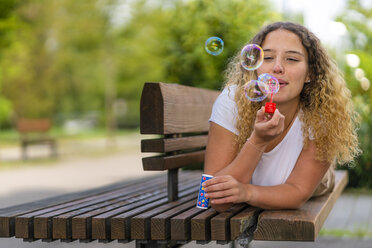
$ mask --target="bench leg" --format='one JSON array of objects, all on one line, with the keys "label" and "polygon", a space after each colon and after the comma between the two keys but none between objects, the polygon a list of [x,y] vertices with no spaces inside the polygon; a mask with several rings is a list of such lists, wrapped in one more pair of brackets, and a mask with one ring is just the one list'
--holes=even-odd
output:
[{"label": "bench leg", "polygon": [[154,240],[149,240],[145,242],[141,241],[136,241],[136,248],[173,248],[180,247],[182,246],[181,244],[171,243],[173,242],[168,242],[164,243],[160,241],[161,242]]},{"label": "bench leg", "polygon": [[170,202],[174,201],[178,199],[178,168],[174,168],[176,169],[169,169],[168,172],[168,201]]},{"label": "bench leg", "polygon": [[52,140],[50,144],[51,152],[51,157],[57,157],[58,153],[57,152],[57,145],[55,140],[53,140],[53,142]]},{"label": "bench leg", "polygon": [[27,146],[26,142],[22,142],[21,144],[21,148],[22,158],[23,160],[27,160]]}]

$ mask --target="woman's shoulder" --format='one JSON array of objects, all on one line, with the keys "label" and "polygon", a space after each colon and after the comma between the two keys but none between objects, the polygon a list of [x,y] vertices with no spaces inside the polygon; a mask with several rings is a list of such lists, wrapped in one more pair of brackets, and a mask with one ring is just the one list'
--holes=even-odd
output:
[{"label": "woman's shoulder", "polygon": [[233,84],[232,86],[226,86],[222,91],[216,100],[213,106],[211,116],[209,120],[220,125],[233,133],[238,134],[238,132],[235,126],[237,114],[238,112],[236,103],[234,99],[236,88]]},{"label": "woman's shoulder", "polygon": [[229,85],[225,86],[218,97],[220,101],[226,101],[234,105],[235,105],[235,95],[237,87],[237,85]]}]

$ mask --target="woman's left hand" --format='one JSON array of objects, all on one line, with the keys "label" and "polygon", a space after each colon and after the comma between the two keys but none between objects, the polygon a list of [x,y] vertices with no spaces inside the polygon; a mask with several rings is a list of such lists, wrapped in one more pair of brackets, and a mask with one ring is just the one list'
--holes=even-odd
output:
[{"label": "woman's left hand", "polygon": [[249,195],[248,189],[246,184],[241,183],[233,177],[229,175],[225,175],[221,176],[217,176],[203,183],[203,186],[206,193],[206,197],[210,199],[212,204],[238,203],[243,202],[248,202],[250,193]]}]

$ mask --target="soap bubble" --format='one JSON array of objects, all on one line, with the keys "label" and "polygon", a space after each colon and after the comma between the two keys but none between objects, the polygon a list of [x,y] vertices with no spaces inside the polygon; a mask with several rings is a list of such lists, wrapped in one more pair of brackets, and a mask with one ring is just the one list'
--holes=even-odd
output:
[{"label": "soap bubble", "polygon": [[261,81],[257,80],[252,80],[245,84],[244,89],[245,95],[247,99],[254,102],[258,102],[264,100],[268,95],[267,91],[268,92],[270,91],[267,85]]},{"label": "soap bubble", "polygon": [[255,44],[247,44],[242,50],[240,56],[241,64],[244,69],[249,70],[255,70],[260,67],[263,62],[264,58],[264,53],[261,47]]},{"label": "soap bubble", "polygon": [[280,87],[278,79],[277,79],[273,76],[266,73],[263,73],[265,74],[261,74],[258,78],[258,81],[260,81],[264,83],[268,86],[268,92],[265,93],[269,94],[276,94],[279,90]]},{"label": "soap bubble", "polygon": [[218,37],[211,37],[207,39],[205,43],[205,50],[210,54],[216,56],[223,52],[224,47],[224,43],[222,39]]}]

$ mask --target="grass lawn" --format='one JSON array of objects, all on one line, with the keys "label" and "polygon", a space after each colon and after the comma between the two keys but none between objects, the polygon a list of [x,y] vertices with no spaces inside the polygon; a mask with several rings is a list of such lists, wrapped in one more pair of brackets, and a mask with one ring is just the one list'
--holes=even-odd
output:
[{"label": "grass lawn", "polygon": [[[79,140],[86,140],[96,138],[103,138],[107,137],[107,130],[103,128],[89,129],[83,131],[78,133],[66,133],[61,127],[55,127],[50,131],[50,135],[60,141]],[[19,140],[20,136],[18,132],[12,128],[8,130],[0,130],[0,147],[4,148],[8,147],[19,146]],[[115,136],[124,136],[134,134],[138,134],[140,133],[139,129],[120,129],[115,132]]]}]

